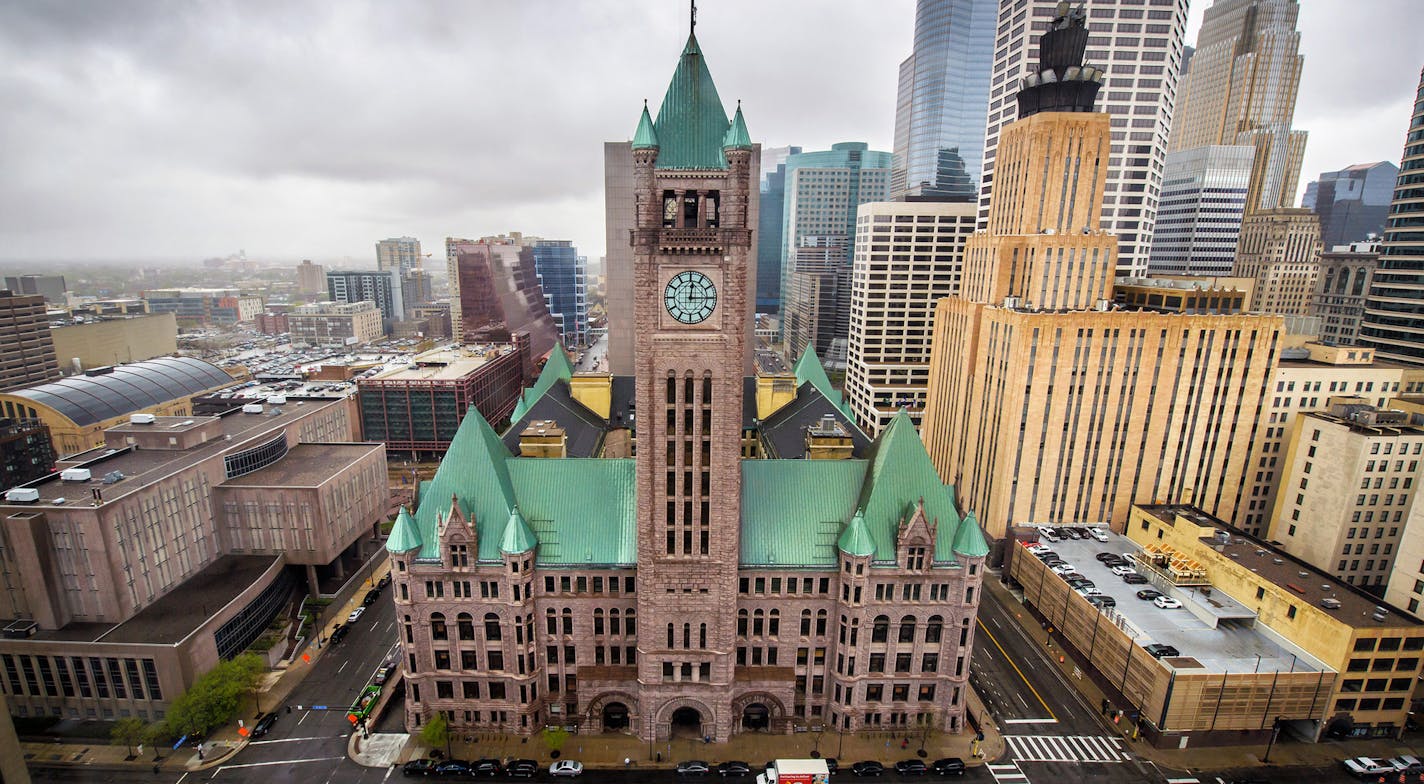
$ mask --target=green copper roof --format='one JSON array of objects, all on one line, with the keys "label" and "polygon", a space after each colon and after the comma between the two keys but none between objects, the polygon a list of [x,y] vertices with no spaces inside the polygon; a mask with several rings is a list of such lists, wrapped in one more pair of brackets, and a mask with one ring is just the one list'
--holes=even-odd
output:
[{"label": "green copper roof", "polygon": [[423,493],[415,518],[422,549],[418,558],[440,558],[436,515],[448,516],[452,496],[457,497],[463,514],[474,522],[480,537],[479,547],[482,559],[499,559],[495,547],[516,501],[507,466],[510,453],[476,408],[472,406],[466,414],[429,486]]},{"label": "green copper roof", "polygon": [[752,145],[739,102],[733,118],[723,140],[723,147],[734,149],[750,149]]},{"label": "green copper roof", "polygon": [[556,343],[534,385],[522,392],[510,417],[510,422],[518,422],[535,402],[539,400],[557,381],[569,382],[573,374],[573,366],[562,345]]},{"label": "green copper roof", "polygon": [[404,505],[399,512],[387,541],[386,548],[391,553],[404,553],[421,547],[421,542],[415,522]]},{"label": "green copper roof", "polygon": [[570,458],[513,458],[508,461],[521,513],[539,540],[535,563],[541,566],[632,565],[636,562],[636,518],[635,461],[630,459]]},{"label": "green copper roof", "polygon": [[656,138],[660,145],[656,167],[662,169],[704,169],[727,168],[722,149],[729,122],[695,36],[691,35],[688,40],[666,93],[655,123]]},{"label": "green copper roof", "polygon": [[631,145],[632,149],[658,148],[657,135],[645,101],[642,113],[634,136]]},{"label": "green copper roof", "polygon": [[989,549],[973,511],[968,511],[965,516],[954,539],[952,548],[954,553],[966,557],[980,557],[987,556]]},{"label": "green copper roof", "polygon": [[864,557],[874,555],[875,545],[866,524],[863,511],[858,510],[842,533],[838,541],[838,548],[846,554],[858,557]]},{"label": "green copper roof", "polygon": [[838,562],[837,541],[848,515],[855,509],[856,497],[863,482],[867,464],[864,460],[753,459],[742,461],[742,497],[741,564],[758,566],[835,568]]},{"label": "green copper roof", "polygon": [[538,543],[536,536],[521,514],[516,505],[511,512],[503,533],[499,549],[503,554],[517,554],[527,552],[534,549]]},{"label": "green copper roof", "polygon": [[954,560],[950,546],[961,521],[953,501],[953,491],[944,485],[936,472],[907,411],[901,409],[871,447],[869,472],[860,495],[860,508],[864,509],[867,524],[875,541],[875,561],[886,561],[895,559],[897,527],[901,519],[911,516],[919,499],[923,497],[926,518],[938,524],[934,561],[945,562]]},{"label": "green copper roof", "polygon": [[826,399],[830,401],[840,409],[848,416],[853,417],[852,411],[840,392],[836,390],[829,379],[812,346],[808,344],[807,348],[795,365],[793,370],[795,374],[798,387],[805,383],[810,382]]}]

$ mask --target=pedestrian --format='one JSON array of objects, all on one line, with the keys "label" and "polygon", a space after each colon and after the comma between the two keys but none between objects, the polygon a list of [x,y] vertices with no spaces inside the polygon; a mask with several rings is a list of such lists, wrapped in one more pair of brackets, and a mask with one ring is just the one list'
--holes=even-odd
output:
[{"label": "pedestrian", "polygon": [[907,739],[902,739],[902,747],[901,745],[902,750],[903,750],[907,749],[909,740],[906,738]]},{"label": "pedestrian", "polygon": [[631,758],[627,757],[626,756],[624,760],[625,768],[631,767]]}]

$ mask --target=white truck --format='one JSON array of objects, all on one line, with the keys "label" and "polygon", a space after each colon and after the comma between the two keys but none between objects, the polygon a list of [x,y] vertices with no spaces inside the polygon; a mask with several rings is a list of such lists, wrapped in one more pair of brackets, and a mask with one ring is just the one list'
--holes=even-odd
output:
[{"label": "white truck", "polygon": [[757,784],[830,784],[830,772],[824,759],[776,759],[764,773],[757,776]]}]

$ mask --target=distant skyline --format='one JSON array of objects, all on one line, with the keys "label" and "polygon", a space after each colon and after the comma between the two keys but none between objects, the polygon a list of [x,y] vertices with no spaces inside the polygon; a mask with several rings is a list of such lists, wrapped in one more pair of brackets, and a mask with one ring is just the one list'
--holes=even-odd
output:
[{"label": "distant skyline", "polygon": [[[249,258],[375,266],[375,242],[409,234],[434,249],[448,236],[478,237],[513,230],[572,241],[593,260],[604,253],[602,142],[630,138],[644,97],[657,106],[689,31],[684,3],[463,2],[439,0],[393,4],[362,0],[326,5],[162,1],[98,4],[25,3],[0,1],[0,194],[0,264],[15,272],[29,260],[192,262],[245,249]],[[915,2],[899,0],[869,6],[848,2],[703,0],[696,29],[725,105],[741,100],[752,136],[766,147],[794,144],[816,151],[841,141],[863,141],[879,151],[892,149],[898,64],[912,51]],[[1424,4],[1413,0],[1305,0],[1299,13],[1305,68],[1293,127],[1310,131],[1300,188],[1324,171],[1381,160],[1398,163],[1423,58],[1413,37],[1424,24]],[[1194,2],[1186,39],[1194,42],[1207,1]]]}]

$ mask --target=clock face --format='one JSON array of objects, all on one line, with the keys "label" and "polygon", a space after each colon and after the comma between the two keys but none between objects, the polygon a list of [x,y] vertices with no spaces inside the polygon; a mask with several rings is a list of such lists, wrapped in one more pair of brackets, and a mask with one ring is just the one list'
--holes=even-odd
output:
[{"label": "clock face", "polygon": [[712,281],[703,273],[695,271],[684,271],[674,276],[668,283],[665,289],[665,306],[669,313],[680,322],[687,324],[697,324],[707,319],[715,309],[717,302],[717,291]]}]

